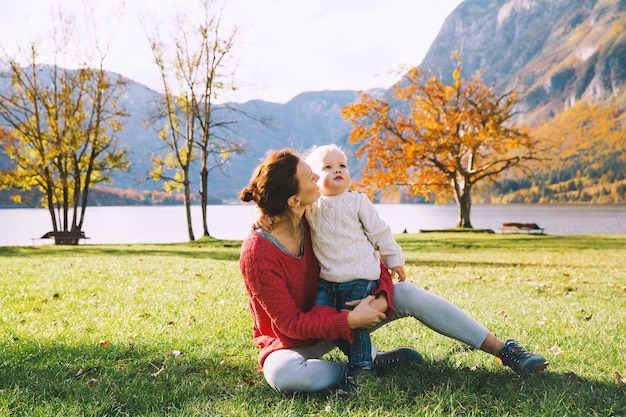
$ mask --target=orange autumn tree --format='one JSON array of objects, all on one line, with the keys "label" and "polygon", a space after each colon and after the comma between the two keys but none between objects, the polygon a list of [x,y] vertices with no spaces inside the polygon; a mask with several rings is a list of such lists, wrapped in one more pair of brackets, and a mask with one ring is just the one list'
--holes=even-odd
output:
[{"label": "orange autumn tree", "polygon": [[396,192],[398,185],[407,186],[410,196],[420,195],[439,203],[447,202],[454,197],[459,209],[458,227],[471,228],[471,191],[478,182],[489,179],[494,180],[502,172],[513,167],[524,168],[524,162],[536,159],[537,144],[527,133],[525,128],[515,128],[511,122],[517,98],[513,91],[498,95],[481,81],[480,71],[469,80],[462,79],[462,58],[454,52],[455,65],[452,84],[448,85],[433,76],[424,83],[421,72],[415,68],[408,72],[392,89],[397,103],[392,106],[388,101],[375,98],[367,94],[361,94],[359,102],[342,108],[342,117],[354,126],[349,136],[350,143],[363,143],[356,153],[359,158],[366,157],[367,161],[359,186],[365,190],[390,194]]}]

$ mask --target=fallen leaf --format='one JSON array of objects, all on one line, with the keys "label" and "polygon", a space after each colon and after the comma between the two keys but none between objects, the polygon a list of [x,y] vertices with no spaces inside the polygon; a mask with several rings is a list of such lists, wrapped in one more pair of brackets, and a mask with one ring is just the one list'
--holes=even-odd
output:
[{"label": "fallen leaf", "polygon": [[163,367],[160,368],[160,369],[153,373],[151,375],[155,377],[165,372],[165,368]]},{"label": "fallen leaf", "polygon": [[89,379],[87,383],[88,386],[95,386],[99,385],[99,381],[97,379],[91,378],[93,379]]},{"label": "fallen leaf", "polygon": [[583,380],[583,379],[579,377],[576,373],[572,372],[566,372],[564,375],[566,376],[569,383],[580,382],[584,381]]},{"label": "fallen leaf", "polygon": [[110,341],[108,340],[101,340],[98,344],[100,347],[105,348],[109,347],[110,345]]},{"label": "fallen leaf", "polygon": [[181,355],[182,353],[181,351],[175,350],[170,350],[169,352],[168,350],[168,355],[176,357]]},{"label": "fallen leaf", "polygon": [[549,349],[548,352],[549,353],[554,355],[558,355],[564,352],[563,351],[563,350],[556,345],[555,345]]},{"label": "fallen leaf", "polygon": [[251,386],[255,385],[257,381],[251,378],[244,377],[240,379],[249,386]]},{"label": "fallen leaf", "polygon": [[615,377],[618,383],[626,384],[626,376],[622,376],[618,371],[615,371]]}]

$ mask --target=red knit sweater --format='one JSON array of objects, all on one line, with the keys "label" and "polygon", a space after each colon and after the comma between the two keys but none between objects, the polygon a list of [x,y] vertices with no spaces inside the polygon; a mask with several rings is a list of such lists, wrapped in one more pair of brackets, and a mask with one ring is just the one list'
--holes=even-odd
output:
[{"label": "red knit sweater", "polygon": [[[242,245],[240,261],[240,267],[248,293],[249,303],[253,324],[253,335],[255,343],[260,346],[259,363],[262,367],[266,357],[273,351],[292,347],[313,345],[322,340],[332,340],[339,339],[352,340],[353,336],[347,322],[347,312],[338,312],[333,308],[325,306],[314,306],[319,274],[319,265],[313,252],[308,225],[304,219],[306,228],[304,251],[301,259],[285,253],[252,229]],[[377,293],[385,292],[390,305],[387,314],[388,318],[395,313],[391,303],[393,284],[387,268],[381,268],[381,279]]]}]

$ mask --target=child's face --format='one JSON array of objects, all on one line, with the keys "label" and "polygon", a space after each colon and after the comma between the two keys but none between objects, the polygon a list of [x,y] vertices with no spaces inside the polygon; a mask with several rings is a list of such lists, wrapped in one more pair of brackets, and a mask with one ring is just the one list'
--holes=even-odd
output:
[{"label": "child's face", "polygon": [[322,154],[313,167],[313,171],[320,177],[317,183],[322,195],[329,196],[337,195],[347,190],[350,183],[350,175],[345,155],[340,150],[331,149]]}]

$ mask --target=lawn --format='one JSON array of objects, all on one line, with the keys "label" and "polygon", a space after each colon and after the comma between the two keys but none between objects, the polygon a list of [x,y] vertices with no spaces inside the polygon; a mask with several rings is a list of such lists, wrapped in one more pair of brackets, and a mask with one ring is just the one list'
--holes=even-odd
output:
[{"label": "lawn", "polygon": [[[384,376],[364,375],[359,378],[360,392],[347,398],[328,392],[285,396],[269,388],[258,368],[246,296],[238,266],[240,242],[208,239],[192,243],[160,245],[108,245],[0,247],[0,415],[23,416],[227,416],[260,415],[295,416],[626,416],[626,384],[615,376],[626,374],[626,236],[542,236],[452,233],[399,234],[396,238],[405,251],[409,280],[456,303],[502,338],[518,338],[526,347],[547,357],[551,364],[545,373],[521,378],[485,354],[437,334],[412,319],[399,320],[374,333],[373,342],[383,350],[402,345],[414,346],[424,354],[426,365],[399,370]],[[333,360],[344,360],[335,350],[329,357]]]}]

